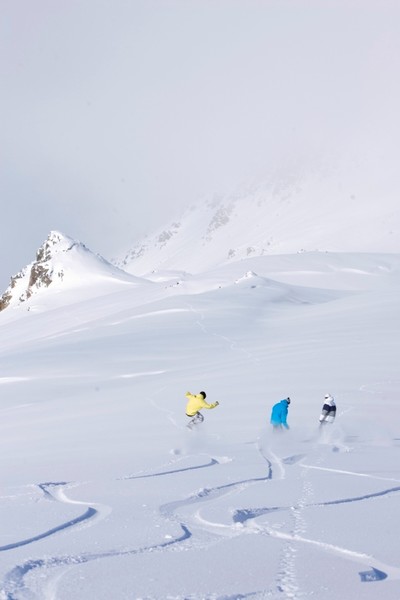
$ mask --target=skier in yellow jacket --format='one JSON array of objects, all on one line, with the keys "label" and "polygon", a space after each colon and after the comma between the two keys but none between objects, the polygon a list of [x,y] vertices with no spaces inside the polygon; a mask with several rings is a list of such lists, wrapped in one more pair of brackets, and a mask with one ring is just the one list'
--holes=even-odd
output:
[{"label": "skier in yellow jacket", "polygon": [[188,428],[192,428],[194,424],[201,423],[204,419],[204,417],[199,411],[204,408],[209,409],[213,409],[219,405],[218,401],[212,404],[205,402],[206,394],[203,390],[199,394],[195,395],[189,392],[188,391],[185,395],[188,400],[186,408],[186,415],[192,419],[188,424]]}]

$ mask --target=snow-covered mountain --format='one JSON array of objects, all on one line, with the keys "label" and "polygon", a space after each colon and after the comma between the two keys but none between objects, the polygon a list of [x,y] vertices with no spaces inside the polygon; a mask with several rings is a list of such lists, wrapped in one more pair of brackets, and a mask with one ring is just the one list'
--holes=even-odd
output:
[{"label": "snow-covered mountain", "polygon": [[[88,254],[79,247],[60,254],[59,259],[71,258],[92,285],[59,286],[60,294],[51,293],[56,281],[32,295],[29,301],[48,309],[0,312],[1,465],[0,600],[167,600],[266,600],[354,600],[399,600],[399,482],[398,363],[400,332],[400,255],[324,253],[261,256],[227,263],[210,272],[167,280],[167,273],[153,276],[160,281],[121,285],[98,260],[79,261]],[[196,430],[187,429],[185,392],[206,390],[208,401],[220,401],[217,409],[205,411],[205,422]],[[289,431],[273,432],[268,421],[273,403],[290,395]],[[338,407],[335,424],[321,431],[318,422],[324,394],[333,393]],[[74,293],[74,301],[60,306],[57,297]],[[89,287],[93,297],[84,297]]]},{"label": "snow-covered mountain", "polygon": [[70,290],[76,288],[85,288],[87,294],[94,282],[108,280],[116,282],[132,282],[136,279],[113,265],[100,256],[93,253],[83,244],[58,231],[51,231],[48,237],[43,244],[37,251],[35,260],[25,267],[17,274],[11,278],[10,284],[0,299],[0,311],[10,306],[26,305],[33,296],[41,295],[50,287],[52,292],[58,292]]},{"label": "snow-covered mountain", "polygon": [[288,254],[308,251],[353,252],[382,252],[391,253],[400,251],[400,203],[396,193],[389,192],[382,186],[364,183],[361,176],[354,182],[320,172],[309,176],[275,177],[265,184],[224,197],[208,198],[188,208],[180,218],[173,219],[169,224],[143,239],[129,249],[123,257],[114,261],[120,268],[137,275],[144,275],[153,270],[181,270],[197,273],[215,266],[247,258],[272,254]]},{"label": "snow-covered mountain", "polygon": [[[398,366],[400,331],[400,252],[396,254],[398,209],[388,201],[363,207],[355,201],[345,208],[325,199],[308,213],[305,191],[292,194],[263,197],[262,192],[198,205],[162,234],[157,234],[134,260],[121,261],[133,271],[151,271],[146,279],[127,274],[62,233],[52,231],[33,262],[14,278],[1,302],[16,309],[0,312],[1,465],[0,600],[165,599],[221,600],[230,598],[352,600],[399,599],[400,570],[397,564],[399,479]],[[206,390],[208,401],[220,401],[197,430],[187,429],[185,392]],[[289,431],[273,432],[268,421],[272,404],[290,395]],[[338,407],[336,422],[326,431],[318,428],[324,393],[333,393]],[[357,246],[357,254],[343,251]]]},{"label": "snow-covered mountain", "polygon": [[[10,306],[24,305],[30,309],[31,300],[47,290],[57,294],[62,291],[65,302],[70,301],[65,292],[80,289],[79,294],[96,295],[95,281],[107,280],[111,283],[135,283],[147,281],[169,281],[171,285],[178,285],[191,274],[198,274],[214,268],[264,256],[311,252],[400,253],[400,205],[397,194],[379,185],[366,185],[360,176],[353,180],[320,170],[307,176],[273,176],[268,182],[240,190],[228,196],[216,196],[205,199],[190,207],[178,218],[173,219],[169,224],[141,240],[127,251],[123,257],[108,261],[91,251],[83,244],[57,231],[52,231],[37,252],[35,260],[14,276],[0,299],[0,311]],[[244,276],[245,269],[238,276]]]}]

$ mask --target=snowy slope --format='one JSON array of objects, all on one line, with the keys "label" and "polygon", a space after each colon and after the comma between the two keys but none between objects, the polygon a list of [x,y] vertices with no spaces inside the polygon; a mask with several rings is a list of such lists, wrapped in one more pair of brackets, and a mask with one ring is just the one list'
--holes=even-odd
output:
[{"label": "snowy slope", "polygon": [[33,307],[38,296],[43,300],[55,294],[63,294],[59,298],[59,303],[66,304],[72,301],[77,289],[79,298],[98,294],[98,288],[94,284],[107,281],[113,283],[132,284],[140,280],[117,268],[100,256],[94,254],[83,244],[58,231],[52,231],[41,247],[37,251],[35,260],[24,268],[16,275],[11,278],[11,282],[0,299],[0,311],[10,307],[18,307],[22,305],[29,310]]},{"label": "snowy slope", "polygon": [[[60,307],[57,294],[36,294],[35,309],[0,312],[1,465],[0,594],[1,600],[220,599],[243,598],[345,600],[399,599],[400,573],[397,552],[400,529],[398,517],[400,432],[397,414],[399,380],[397,376],[400,333],[400,254],[304,253],[288,255],[268,255],[230,262],[200,274],[154,272],[151,280],[123,286],[116,278],[91,280],[91,298],[85,297],[85,288],[75,288],[73,303]],[[205,422],[194,432],[186,428],[185,392],[205,390],[210,401],[220,400],[219,408],[204,412]],[[290,431],[274,437],[268,424],[271,405],[289,394],[292,399],[289,415]],[[318,419],[325,392],[334,394],[339,409],[336,424],[319,436]]]},{"label": "snowy slope", "polygon": [[115,261],[121,268],[137,275],[144,275],[154,270],[181,270],[197,273],[218,265],[256,256],[314,251],[327,252],[400,252],[400,205],[397,194],[387,191],[386,186],[364,181],[362,174],[355,180],[329,175],[322,171],[309,176],[275,177],[268,182],[251,189],[240,190],[230,196],[213,198],[203,201],[189,208],[183,215],[155,233],[136,244],[121,258]]}]

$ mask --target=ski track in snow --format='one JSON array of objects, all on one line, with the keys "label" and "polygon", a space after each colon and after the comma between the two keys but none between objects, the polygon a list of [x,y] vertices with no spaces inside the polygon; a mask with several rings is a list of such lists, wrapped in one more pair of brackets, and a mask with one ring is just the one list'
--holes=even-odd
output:
[{"label": "ski track in snow", "polygon": [[[190,531],[182,524],[182,535],[176,538],[160,544],[136,549],[130,549],[122,551],[114,550],[96,553],[81,554],[74,556],[64,556],[29,560],[22,564],[17,566],[7,574],[0,590],[0,598],[6,600],[19,600],[19,593],[29,591],[24,582],[24,577],[34,570],[42,568],[56,568],[65,567],[69,568],[74,565],[83,564],[95,560],[118,557],[143,553],[148,552],[160,551],[186,540],[191,537]],[[44,589],[39,598],[31,592],[28,596],[24,595],[23,597],[32,599],[45,600],[53,598],[53,587],[50,581],[50,586],[52,590],[50,597]],[[59,573],[57,579],[61,578]]]},{"label": "ski track in snow", "polygon": [[[295,454],[281,458],[270,447],[266,452],[259,443],[255,446],[266,464],[266,476],[250,478],[200,490],[187,497],[164,504],[158,508],[163,519],[176,523],[182,532],[180,536],[151,546],[66,556],[32,559],[15,567],[7,573],[0,589],[0,599],[5,600],[19,600],[20,595],[34,599],[38,597],[25,585],[25,577],[36,570],[58,568],[58,573],[47,582],[39,600],[51,600],[55,598],[57,582],[72,566],[100,559],[185,548],[190,539],[190,547],[206,548],[227,536],[236,536],[251,533],[266,535],[281,541],[279,567],[275,579],[275,589],[268,588],[243,594],[219,596],[216,600],[229,600],[269,596],[276,591],[284,598],[295,600],[303,595],[296,578],[296,554],[299,543],[313,545],[323,552],[334,553],[368,567],[368,571],[359,571],[361,582],[377,582],[390,576],[400,580],[400,569],[383,564],[371,556],[306,537],[307,523],[304,512],[308,508],[367,501],[399,492],[400,486],[390,487],[378,492],[352,497],[331,500],[320,503],[313,502],[314,489],[306,474],[312,469],[330,470],[347,476],[374,477],[363,474],[329,469],[316,465],[305,464],[306,454]],[[302,486],[298,501],[295,505],[237,508],[232,515],[231,524],[212,522],[203,518],[198,509],[187,518],[185,523],[177,516],[180,510],[207,502],[211,502],[229,494],[239,494],[251,485],[266,485],[273,480],[284,480],[287,476],[287,469],[299,468]],[[89,506],[82,515],[30,538],[0,547],[3,552],[29,544],[78,526],[95,524],[96,519],[103,518],[112,510],[107,507],[96,508],[87,503],[69,500],[63,491],[70,483],[41,483],[38,486],[48,500]],[[223,463],[210,456],[210,460],[203,464],[173,469],[165,468],[152,473],[131,474],[117,479],[127,481],[146,478],[165,477],[211,467],[222,467]],[[289,512],[290,517],[290,532],[280,531],[266,525],[255,523],[255,519],[277,512]],[[232,351],[244,353],[249,360],[256,360],[251,353],[239,347],[236,342],[225,336],[208,330],[204,324],[204,315],[189,305],[196,318],[196,323],[204,334],[216,336],[224,340]],[[163,410],[170,421],[179,428],[171,411],[157,405],[153,397],[149,400],[159,410]]]},{"label": "ski track in snow", "polygon": [[158,472],[149,474],[135,475],[127,476],[120,478],[123,480],[127,480],[146,478],[158,477],[187,471],[191,471],[204,468],[209,467],[220,464],[218,460],[212,458],[208,463],[200,465],[171,470]]},{"label": "ski track in snow", "polygon": [[[72,555],[46,558],[32,559],[18,565],[6,574],[0,589],[0,600],[17,600],[21,597],[42,600],[50,600],[55,598],[55,589],[54,582],[59,580],[65,572],[75,565],[81,564],[100,559],[164,550],[191,537],[191,533],[185,525],[181,525],[182,534],[174,539],[147,547],[134,548],[121,551],[112,550],[96,553],[82,553],[78,555]],[[112,510],[108,507],[102,506],[97,509],[90,505],[86,512],[81,516],[71,520],[31,538],[1,547],[1,551],[11,550],[56,534],[90,520],[92,525],[95,518],[105,518]],[[44,568],[65,568],[46,584],[46,588],[41,591],[40,597],[36,596],[24,583],[24,579],[29,573]],[[45,498],[49,500],[81,505],[85,505],[89,503],[71,500],[64,494],[64,487],[69,484],[61,483],[46,483],[37,485],[42,491]],[[215,463],[211,461],[210,465]]]},{"label": "ski track in snow", "polygon": [[[55,527],[34,536],[9,544],[0,547],[0,552],[2,552],[24,546],[56,534],[62,531],[83,523],[96,517],[104,518],[110,511],[107,506],[99,510],[89,505],[86,511],[81,515],[65,522]],[[63,490],[66,487],[70,487],[69,483],[63,482],[57,483],[52,482],[39,484],[37,487],[42,491],[44,496],[47,500],[56,501],[72,504],[85,505],[86,503],[78,501],[73,501],[67,498]]]},{"label": "ski track in snow", "polygon": [[[6,574],[0,590],[0,600],[18,600],[25,598],[44,600],[55,600],[57,583],[64,574],[74,566],[97,560],[152,552],[186,548],[190,539],[190,547],[206,548],[227,536],[236,536],[251,533],[266,535],[281,542],[279,566],[275,579],[275,589],[268,588],[243,594],[214,597],[218,600],[236,600],[255,597],[266,597],[277,591],[283,598],[295,600],[303,595],[296,578],[296,552],[299,544],[313,545],[322,551],[338,554],[345,558],[368,567],[367,571],[359,571],[360,582],[377,582],[389,577],[400,580],[400,569],[381,563],[371,556],[306,537],[307,523],[304,512],[308,508],[367,501],[400,492],[400,486],[391,487],[374,493],[316,503],[312,500],[314,492],[311,482],[307,480],[307,473],[312,469],[319,469],[351,476],[366,477],[390,481],[398,480],[345,471],[329,469],[316,465],[305,464],[306,454],[296,454],[281,458],[270,448],[265,452],[259,443],[255,446],[266,464],[267,470],[265,476],[250,478],[200,490],[187,497],[164,504],[158,508],[163,519],[176,523],[182,532],[179,536],[151,546],[134,548],[45,558],[31,559],[15,567]],[[233,512],[231,524],[212,522],[203,518],[197,510],[187,517],[185,524],[177,515],[180,510],[206,502],[211,502],[229,494],[239,494],[251,485],[267,485],[272,480],[284,480],[287,476],[287,468],[301,468],[302,489],[297,503],[291,506],[271,506],[251,508],[238,508]],[[87,506],[86,511],[81,515],[34,536],[0,547],[0,553],[27,545],[76,527],[91,526],[111,512],[111,508],[68,499],[64,490],[72,485],[65,482],[51,483],[37,484],[47,500]],[[205,468],[223,466],[222,462],[210,456],[210,460],[203,464],[173,469],[162,469],[155,472],[124,476],[117,479],[127,481],[146,478],[165,477]],[[238,346],[237,342],[221,334],[209,331],[204,324],[204,315],[189,304],[189,310],[196,316],[196,323],[203,333],[221,338],[232,351],[244,353],[249,360],[258,361],[249,351]],[[266,525],[255,523],[255,519],[277,512],[289,512],[291,525],[289,532],[280,531]],[[25,585],[25,577],[35,571],[58,569],[58,573],[49,579],[42,587],[40,598]],[[178,427],[172,411],[158,406],[153,397],[150,402],[159,410],[164,410],[169,420]],[[121,377],[132,377],[149,373],[124,375]]]},{"label": "ski track in snow", "polygon": [[[274,453],[270,454],[256,446],[266,463],[267,472],[264,476],[250,478],[200,490],[185,498],[161,505],[158,510],[164,518],[177,524],[183,532],[178,537],[151,546],[72,555],[45,558],[31,559],[15,567],[7,573],[0,589],[0,599],[5,600],[18,600],[22,598],[39,598],[25,584],[26,576],[42,569],[59,569],[56,575],[47,582],[41,591],[40,600],[54,599],[56,582],[73,566],[96,560],[151,552],[185,548],[190,539],[190,547],[206,548],[223,537],[255,533],[269,536],[283,542],[280,552],[280,568],[276,575],[276,590],[284,597],[294,599],[302,595],[296,580],[296,552],[299,544],[309,544],[329,553],[334,553],[367,567],[367,571],[359,571],[361,582],[374,582],[382,580],[389,576],[400,580],[400,569],[383,564],[371,556],[306,537],[307,522],[303,512],[309,507],[326,506],[365,501],[400,492],[400,486],[391,487],[374,493],[316,503],[312,501],[313,489],[306,475],[313,466],[304,464],[305,455],[297,454],[281,458]],[[184,522],[177,516],[180,510],[206,502],[211,502],[227,494],[239,494],[250,485],[267,485],[270,481],[287,477],[286,468],[301,469],[302,489],[298,503],[293,506],[269,506],[254,508],[238,508],[232,513],[232,524],[213,523],[202,518],[198,512],[193,512]],[[72,500],[67,497],[65,490],[72,485],[65,482],[51,482],[37,485],[47,500],[88,506],[83,514],[35,536],[1,547],[2,552],[30,544],[52,535],[61,534],[67,529],[92,525],[110,513],[111,508]],[[215,458],[211,457],[205,464],[122,477],[118,480],[130,480],[175,475],[198,469],[224,466]],[[288,533],[254,522],[257,518],[279,511],[290,513],[292,525]],[[271,587],[267,589],[229,596],[221,596],[218,600],[238,598],[262,597],[271,593]],[[277,479],[273,473],[277,470]]]}]

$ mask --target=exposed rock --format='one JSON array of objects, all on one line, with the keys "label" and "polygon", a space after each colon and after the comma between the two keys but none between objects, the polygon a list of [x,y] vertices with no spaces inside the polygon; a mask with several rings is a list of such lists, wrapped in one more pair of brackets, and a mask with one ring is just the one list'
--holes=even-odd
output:
[{"label": "exposed rock", "polygon": [[16,306],[26,302],[34,295],[52,286],[64,286],[66,282],[71,287],[89,286],[95,279],[104,281],[104,278],[132,280],[132,276],[116,268],[100,256],[94,254],[82,244],[57,231],[52,231],[44,243],[37,251],[35,261],[28,265],[12,278],[9,286],[0,299],[0,312],[11,305]]},{"label": "exposed rock", "polygon": [[4,310],[12,303],[20,303],[24,302],[28,299],[40,288],[46,287],[50,286],[55,277],[63,277],[62,269],[55,273],[52,261],[54,255],[60,252],[66,252],[77,243],[66,236],[56,231],[52,231],[45,242],[38,250],[36,254],[36,260],[11,278],[10,285],[0,299],[0,311]]}]

